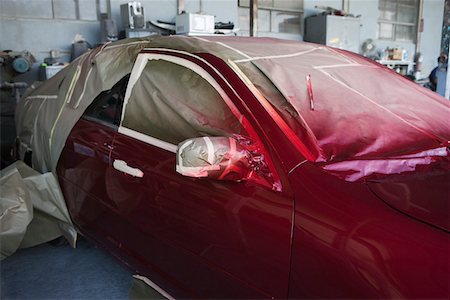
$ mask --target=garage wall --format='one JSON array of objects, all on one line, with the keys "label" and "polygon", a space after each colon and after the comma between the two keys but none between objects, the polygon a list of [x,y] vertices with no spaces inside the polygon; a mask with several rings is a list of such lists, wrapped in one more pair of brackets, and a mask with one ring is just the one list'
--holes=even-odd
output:
[{"label": "garage wall", "polygon": [[[30,50],[40,62],[49,55],[49,51],[53,49],[60,49],[67,61],[70,57],[71,43],[77,33],[82,34],[93,46],[100,41],[100,26],[97,20],[97,0],[0,0],[0,50]],[[444,4],[444,0],[424,0],[424,30],[422,37],[421,51],[424,56],[422,75],[426,77],[436,64],[436,59],[439,53]],[[374,39],[378,48],[383,49],[387,46],[393,47],[397,46],[406,48],[411,56],[415,51],[415,44],[409,43],[393,42],[376,40],[377,32],[378,6],[378,0],[349,0],[350,13],[361,16],[361,23],[360,40],[362,44],[368,38]],[[186,12],[198,12],[201,6],[203,12],[215,15],[217,21],[227,22],[232,20],[237,26],[245,29],[248,24],[238,24],[238,0],[186,0]],[[177,0],[140,0],[144,7],[146,20],[156,20],[173,21],[177,12]],[[329,6],[341,9],[343,0],[303,0],[303,17],[322,12],[313,7],[317,6]],[[112,15],[120,30],[121,26],[120,13],[120,4],[126,3],[128,0],[110,0]],[[286,38],[301,39],[301,35],[293,37],[280,34],[271,35]],[[79,2],[79,10],[74,4]],[[243,35],[249,35],[247,30]]]},{"label": "garage wall", "polygon": [[[98,5],[96,0],[0,0],[0,50],[12,50],[16,51],[29,50],[40,63],[46,57],[50,57],[49,50],[59,49],[67,62],[70,58],[71,44],[76,34],[80,34],[92,45],[98,44],[100,40],[100,25],[97,19]],[[140,0],[144,7],[146,21],[155,20],[174,21],[177,11],[177,0]],[[201,9],[206,13],[216,15],[216,21],[226,22],[231,21],[237,23],[237,0],[202,0]],[[120,4],[127,3],[127,0],[111,0],[111,13],[117,24],[119,29],[121,28],[120,11]],[[187,0],[185,8],[189,12],[198,12],[200,8],[200,0]]]},{"label": "garage wall", "polygon": [[66,60],[70,58],[70,49],[72,41],[77,33],[82,34],[88,41],[97,42],[100,32],[97,20],[96,0],[82,0],[77,8],[74,0],[64,1],[38,0],[0,0],[0,50],[5,50],[7,49],[16,51],[29,50],[40,62],[44,58],[49,56],[49,51],[53,49],[60,49]]},{"label": "garage wall", "polygon": [[[237,0],[185,0],[185,8],[186,12],[196,13],[200,11],[200,9],[205,13],[213,15],[216,17],[216,22],[227,22],[229,21],[237,23]],[[170,22],[174,22],[177,11],[177,0],[139,0],[144,7],[145,21],[158,20]],[[120,4],[129,2],[125,0],[111,0],[111,7],[113,19],[115,19],[119,27],[122,28],[120,13]]]}]

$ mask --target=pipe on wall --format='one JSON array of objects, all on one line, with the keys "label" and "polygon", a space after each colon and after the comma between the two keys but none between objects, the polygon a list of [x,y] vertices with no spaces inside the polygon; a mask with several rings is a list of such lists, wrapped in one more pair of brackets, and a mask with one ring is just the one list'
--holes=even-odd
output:
[{"label": "pipe on wall", "polygon": [[350,0],[342,0],[342,10],[348,13],[350,10]]},{"label": "pipe on wall", "polygon": [[250,36],[257,36],[258,8],[258,0],[250,0],[250,10],[249,8],[250,14],[250,22],[249,26],[250,30],[249,29]]},{"label": "pipe on wall", "polygon": [[419,0],[419,8],[417,22],[417,26],[416,31],[417,29],[416,36],[416,56],[420,53],[421,41],[421,36],[423,29],[424,24],[423,15],[423,0]]},{"label": "pipe on wall", "polygon": [[177,0],[177,14],[179,14],[177,15],[182,14],[183,11],[185,11],[185,0]]}]

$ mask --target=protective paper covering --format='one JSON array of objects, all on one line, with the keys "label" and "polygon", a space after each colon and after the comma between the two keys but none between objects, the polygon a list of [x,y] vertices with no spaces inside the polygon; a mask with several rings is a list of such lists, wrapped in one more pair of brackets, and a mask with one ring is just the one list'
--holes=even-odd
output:
[{"label": "protective paper covering", "polygon": [[62,235],[74,246],[76,241],[77,234],[73,226],[57,181],[51,172],[44,174],[40,174],[23,163],[23,162],[19,161],[1,171],[0,186],[0,257],[3,259],[12,254],[19,248],[24,248],[29,247],[52,240]]},{"label": "protective paper covering", "polygon": [[197,177],[207,177],[222,180],[247,180],[251,172],[250,164],[251,160],[251,156],[250,152],[243,148],[234,138],[218,137],[202,137],[204,138],[189,139],[179,144],[177,154],[177,162],[176,171],[184,176]]},{"label": "protective paper covering", "polygon": [[[173,36],[119,41],[94,50],[84,55],[47,82],[34,90],[19,104],[17,123],[18,132],[24,147],[32,150],[34,167],[43,172],[54,170],[68,134],[85,109],[100,92],[111,88],[120,78],[129,73],[139,51],[144,48],[158,48],[173,49],[190,53],[209,53],[223,59],[237,72],[243,74],[262,95],[261,101],[268,101],[279,115],[276,121],[288,124],[288,134],[306,158],[336,176],[351,181],[367,179],[404,172],[423,171],[432,168],[435,162],[439,162],[439,170],[449,171],[450,103],[440,96],[417,85],[372,62],[354,54],[314,44],[263,38],[213,37],[202,38]],[[156,104],[153,114],[175,112],[179,108]],[[157,135],[168,137],[175,143],[180,141],[170,130],[161,130]],[[174,114],[173,118],[177,128],[181,128],[185,117]],[[169,86],[174,96],[181,93],[177,86]],[[314,99],[310,96],[306,79],[310,74],[310,86]],[[143,86],[138,95],[152,93]],[[150,83],[154,82],[151,76],[140,80]],[[191,134],[195,128],[188,126],[184,132]],[[141,118],[139,109],[130,114]],[[207,134],[221,134],[216,131]]]},{"label": "protective paper covering", "polygon": [[[208,82],[195,72],[183,66],[163,60],[151,60],[146,63],[144,70],[134,86],[124,110],[122,126],[126,127],[175,145],[189,138],[204,136],[227,136],[233,134],[241,134],[243,129],[239,121],[226,104],[219,94]],[[171,124],[167,126],[166,120],[170,120]]]}]

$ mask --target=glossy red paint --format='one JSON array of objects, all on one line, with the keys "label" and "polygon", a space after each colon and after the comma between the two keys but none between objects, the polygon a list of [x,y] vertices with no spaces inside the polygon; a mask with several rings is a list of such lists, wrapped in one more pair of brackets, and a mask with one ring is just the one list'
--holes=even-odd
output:
[{"label": "glossy red paint", "polygon": [[[134,269],[150,278],[176,298],[449,298],[450,240],[448,233],[407,216],[384,203],[362,182],[347,182],[329,174],[306,160],[270,114],[235,73],[221,60],[204,52],[199,56],[206,60],[226,78],[226,82],[207,66],[191,58],[213,75],[242,113],[268,153],[282,185],[282,192],[277,192],[251,182],[227,182],[184,177],[175,172],[175,154],[116,132],[114,128],[83,119],[73,128],[59,162],[57,170],[62,189],[72,217],[81,232],[91,237]],[[130,167],[138,167],[145,173],[142,178],[131,177],[112,168],[114,159],[125,159]]]},{"label": "glossy red paint", "polygon": [[291,182],[295,189],[295,222],[290,290],[289,298],[372,298],[447,299],[449,295],[450,241],[448,232],[431,227],[411,218],[389,207],[372,194],[364,183],[352,183],[341,180],[306,162],[291,175]]},{"label": "glossy red paint", "polygon": [[71,134],[67,140],[65,148],[60,158],[57,171],[63,193],[65,197],[69,212],[75,223],[79,226],[88,230],[96,229],[97,225],[96,222],[101,222],[102,217],[98,208],[100,201],[112,205],[112,201],[106,179],[111,163],[109,156],[116,129],[95,122],[95,127],[92,122],[85,119],[80,119],[77,124],[72,130]]},{"label": "glossy red paint", "polygon": [[427,176],[417,176],[411,175],[401,180],[389,182],[375,182],[369,183],[370,189],[381,199],[393,207],[413,217],[428,223],[444,230],[450,231],[450,224],[449,220],[450,216],[449,198],[444,196],[449,194],[449,189],[448,185],[450,181],[450,177],[449,173],[430,172]]},{"label": "glossy red paint", "polygon": [[[110,234],[131,253],[143,259],[142,264],[152,269],[164,270],[178,286],[182,286],[185,291],[196,291],[187,297],[213,298],[219,295],[225,298],[286,297],[289,270],[290,234],[293,201],[289,196],[249,182],[243,183],[196,179],[182,176],[175,171],[175,154],[140,142],[119,133],[115,139],[111,159],[126,158],[130,166],[138,167],[145,173],[142,179],[134,178],[112,169],[111,180],[115,190],[113,198],[115,203],[124,203],[123,207],[109,213],[117,216],[115,221],[122,230]],[[150,244],[147,238],[152,238],[156,241]]]}]

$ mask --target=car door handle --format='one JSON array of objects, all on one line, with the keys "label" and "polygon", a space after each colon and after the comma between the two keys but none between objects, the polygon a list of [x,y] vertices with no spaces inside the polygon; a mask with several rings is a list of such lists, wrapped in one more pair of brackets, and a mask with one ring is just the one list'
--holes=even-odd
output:
[{"label": "car door handle", "polygon": [[113,167],[117,170],[128,174],[132,176],[141,178],[145,175],[144,174],[140,169],[128,166],[126,162],[122,160],[114,160],[113,165]]}]

